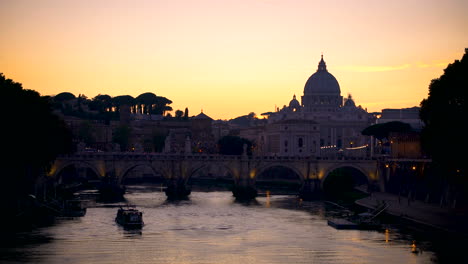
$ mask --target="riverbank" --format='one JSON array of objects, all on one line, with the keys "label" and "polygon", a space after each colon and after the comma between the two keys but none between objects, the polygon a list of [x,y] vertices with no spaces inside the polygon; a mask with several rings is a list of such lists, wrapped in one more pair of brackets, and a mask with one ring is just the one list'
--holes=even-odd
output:
[{"label": "riverbank", "polygon": [[463,209],[456,209],[445,207],[441,207],[435,204],[431,204],[416,200],[409,200],[405,197],[398,197],[397,195],[381,192],[371,192],[369,196],[358,200],[354,203],[372,210],[384,202],[389,205],[385,212],[390,215],[397,217],[404,221],[408,221],[413,223],[422,225],[426,227],[446,233],[459,236],[468,237],[468,211]]}]

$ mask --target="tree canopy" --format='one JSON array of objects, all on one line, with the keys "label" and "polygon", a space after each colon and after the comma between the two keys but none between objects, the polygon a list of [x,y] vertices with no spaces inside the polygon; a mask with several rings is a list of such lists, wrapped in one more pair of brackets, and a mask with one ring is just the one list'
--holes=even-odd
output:
[{"label": "tree canopy", "polygon": [[14,196],[28,193],[32,187],[37,176],[51,165],[57,155],[70,152],[72,149],[72,138],[71,133],[64,122],[52,113],[52,109],[49,103],[50,98],[42,97],[36,91],[23,89],[22,84],[6,78],[3,74],[0,73],[0,88],[5,99],[4,103],[0,104],[0,112],[9,114],[4,115],[2,130],[3,140],[2,148],[6,154],[1,160],[6,164],[2,166],[3,174],[2,185],[7,187],[6,193],[12,196]]},{"label": "tree canopy", "polygon": [[466,151],[468,147],[468,142],[466,126],[465,122],[468,116],[468,54],[466,51],[461,60],[457,60],[453,63],[448,65],[443,75],[436,79],[432,80],[429,86],[429,96],[421,102],[421,106],[420,117],[425,125],[422,132],[422,139],[424,150],[431,155],[434,162],[438,164],[450,174],[465,174],[468,167],[466,160]]},{"label": "tree canopy", "polygon": [[58,102],[62,102],[71,100],[76,99],[75,95],[69,92],[63,92],[54,96],[54,100]]},{"label": "tree canopy", "polygon": [[243,151],[244,144],[247,145],[247,154],[250,155],[252,154],[252,143],[250,140],[236,136],[224,136],[218,141],[219,153],[225,155],[240,155],[244,152]]},{"label": "tree canopy", "polygon": [[376,138],[381,141],[384,139],[388,139],[390,133],[393,132],[407,132],[411,131],[411,125],[408,124],[403,122],[396,121],[392,121],[390,122],[389,122],[378,124],[373,125],[366,128],[360,133],[363,135],[369,136],[373,136]]}]

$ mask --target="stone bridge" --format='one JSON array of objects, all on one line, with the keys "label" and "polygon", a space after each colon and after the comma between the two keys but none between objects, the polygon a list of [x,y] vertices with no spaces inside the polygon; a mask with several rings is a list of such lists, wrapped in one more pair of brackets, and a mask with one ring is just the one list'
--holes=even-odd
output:
[{"label": "stone bridge", "polygon": [[181,154],[142,153],[100,152],[92,153],[78,153],[73,155],[61,156],[57,158],[48,175],[60,182],[60,173],[69,166],[74,166],[79,174],[85,172],[90,169],[99,177],[103,179],[107,177],[113,179],[120,184],[127,176],[129,172],[140,166],[146,166],[151,168],[155,174],[160,174],[169,185],[174,185],[186,184],[189,179],[199,171],[210,166],[216,166],[223,169],[232,176],[236,187],[243,188],[255,188],[256,177],[272,167],[283,167],[294,171],[299,177],[304,188],[305,185],[307,192],[315,193],[322,189],[324,180],[335,170],[341,168],[352,168],[358,171],[367,178],[367,183],[379,186],[379,176],[378,163],[376,159],[352,158],[330,159],[311,157],[256,156],[238,155],[240,156],[227,155]]}]

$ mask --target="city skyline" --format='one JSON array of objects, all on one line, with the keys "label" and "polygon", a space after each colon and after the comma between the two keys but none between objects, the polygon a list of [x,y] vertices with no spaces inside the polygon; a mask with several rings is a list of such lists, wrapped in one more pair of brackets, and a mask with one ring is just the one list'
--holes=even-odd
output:
[{"label": "city skyline", "polygon": [[147,91],[171,99],[173,110],[189,108],[191,116],[202,110],[214,119],[228,119],[254,112],[258,115],[288,104],[294,94],[300,98],[308,77],[315,72],[322,52],[329,71],[338,79],[343,97],[351,93],[358,104],[372,112],[387,108],[418,107],[421,100],[427,97],[430,81],[440,76],[448,64],[460,58],[468,44],[468,18],[464,15],[468,10],[468,3],[463,1],[420,1],[383,3],[371,1],[334,1],[330,3],[315,1],[152,1],[140,1],[135,4],[128,1],[1,1],[0,18],[0,70],[5,76],[23,84],[24,88],[38,91],[42,95],[53,95],[62,92],[84,94],[90,98],[100,94],[137,96]]}]

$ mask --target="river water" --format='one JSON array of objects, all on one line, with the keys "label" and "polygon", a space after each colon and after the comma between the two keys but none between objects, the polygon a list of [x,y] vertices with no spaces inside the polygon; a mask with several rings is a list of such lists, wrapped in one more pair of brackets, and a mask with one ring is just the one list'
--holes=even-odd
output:
[{"label": "river water", "polygon": [[52,226],[38,228],[32,231],[17,234],[14,239],[0,247],[0,263],[124,263],[128,264],[133,263],[243,263],[380,263],[437,263],[437,257],[430,249],[429,242],[419,241],[415,242],[418,253],[412,253],[414,237],[410,234],[390,228],[385,231],[337,230],[327,225],[327,218],[340,213],[323,202],[304,202],[291,195],[275,195],[260,197],[248,204],[235,202],[230,191],[192,192],[188,201],[168,202],[164,193],[153,188],[133,186],[125,196],[128,202],[135,205],[144,212],[145,226],[140,230],[125,230],[114,222],[118,204],[96,204],[88,209],[86,215],[80,218],[60,219]]}]

